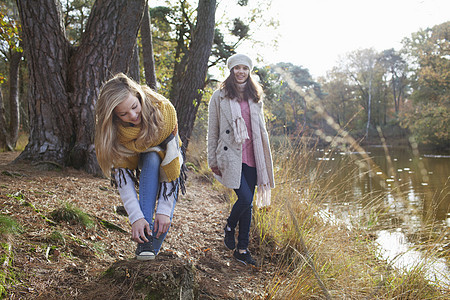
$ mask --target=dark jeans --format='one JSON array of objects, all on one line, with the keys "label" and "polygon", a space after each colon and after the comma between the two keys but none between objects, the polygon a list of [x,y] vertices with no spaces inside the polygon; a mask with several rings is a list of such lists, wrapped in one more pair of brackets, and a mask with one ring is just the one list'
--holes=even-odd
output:
[{"label": "dark jeans", "polygon": [[238,198],[233,207],[227,221],[229,227],[234,228],[239,224],[239,231],[237,249],[247,249],[249,242],[249,237],[252,215],[253,200],[257,178],[256,168],[250,167],[246,164],[242,164],[241,183],[239,189],[234,190],[238,197]]}]

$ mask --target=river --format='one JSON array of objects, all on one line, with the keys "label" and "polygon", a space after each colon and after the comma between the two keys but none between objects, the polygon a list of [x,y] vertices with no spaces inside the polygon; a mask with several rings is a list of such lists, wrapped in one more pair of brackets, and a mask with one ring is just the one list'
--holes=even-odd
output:
[{"label": "river", "polygon": [[[372,146],[363,148],[374,163],[369,169],[361,153],[338,151],[317,150],[309,167],[315,172],[320,169],[321,176],[333,176],[333,178],[324,179],[322,188],[332,191],[325,201],[325,213],[336,216],[348,225],[356,220],[361,224],[373,231],[380,248],[380,256],[389,261],[396,267],[410,269],[420,263],[427,266],[427,275],[430,280],[440,282],[450,287],[449,259],[448,254],[450,242],[449,238],[450,218],[450,153],[418,153],[404,147],[382,147]],[[432,246],[434,255],[425,254],[424,249],[430,249]],[[356,163],[349,158],[357,158]]]}]

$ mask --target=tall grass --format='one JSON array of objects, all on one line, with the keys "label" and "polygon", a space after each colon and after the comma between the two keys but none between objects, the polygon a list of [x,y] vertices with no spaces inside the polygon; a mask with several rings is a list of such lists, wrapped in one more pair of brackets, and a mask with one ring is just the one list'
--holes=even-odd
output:
[{"label": "tall grass", "polygon": [[[359,176],[357,161],[350,156],[341,169],[330,170],[326,167],[325,160],[318,162],[316,167],[311,170],[309,162],[316,159],[315,154],[318,149],[312,149],[298,139],[294,145],[286,141],[273,151],[277,186],[272,193],[272,204],[270,209],[255,209],[253,235],[259,237],[259,242],[261,257],[278,265],[278,272],[267,288],[268,299],[275,299],[435,299],[444,298],[441,288],[430,283],[425,278],[425,263],[408,271],[394,269],[386,262],[379,259],[377,246],[374,242],[374,235],[367,230],[377,222],[377,215],[382,214],[384,209],[375,207],[375,217],[372,211],[344,219],[326,212],[326,201],[346,196],[343,186],[334,183],[338,177],[340,182],[354,180],[354,176]],[[365,198],[375,197],[372,199],[361,199],[366,203],[362,210],[374,209],[375,205],[383,195],[369,195]],[[351,170],[350,165],[356,166]]]},{"label": "tall grass", "polygon": [[[323,176],[326,170],[320,162],[312,172],[307,172],[310,168],[309,162],[315,159],[314,152],[304,143],[300,142],[293,145],[286,141],[283,145],[273,151],[277,186],[272,192],[272,204],[270,210],[255,210],[255,228],[260,236],[260,248],[265,257],[279,264],[279,273],[268,289],[269,297],[276,299],[291,298],[295,299],[330,298],[339,295],[347,295],[355,290],[346,281],[340,282],[342,278],[339,274],[347,274],[351,276],[352,270],[362,263],[352,254],[365,244],[359,242],[355,245],[347,242],[351,234],[344,225],[322,213],[323,200],[340,194],[329,184],[320,182],[326,180]],[[333,176],[339,176],[339,172],[331,175],[327,174],[327,179],[332,181]],[[373,257],[373,253],[364,249],[368,256]],[[358,280],[352,279],[353,284],[359,285]],[[364,256],[363,261],[368,261]]]}]

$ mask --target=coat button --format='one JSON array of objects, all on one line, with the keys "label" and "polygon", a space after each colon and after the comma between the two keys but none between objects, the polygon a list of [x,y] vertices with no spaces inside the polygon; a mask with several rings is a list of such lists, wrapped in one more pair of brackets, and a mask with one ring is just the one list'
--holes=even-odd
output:
[{"label": "coat button", "polygon": [[228,149],[228,147],[225,146],[224,149],[226,152]]},{"label": "coat button", "polygon": [[230,130],[226,130],[226,134],[229,134],[230,132]]}]

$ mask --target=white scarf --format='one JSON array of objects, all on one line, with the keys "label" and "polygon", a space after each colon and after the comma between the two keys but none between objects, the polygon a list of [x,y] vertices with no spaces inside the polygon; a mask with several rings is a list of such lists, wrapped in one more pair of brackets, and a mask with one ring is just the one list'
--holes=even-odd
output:
[{"label": "white scarf", "polygon": [[[230,101],[231,106],[232,120],[232,125],[235,135],[235,140],[238,144],[242,144],[246,139],[249,139],[247,128],[244,120],[241,114],[241,108],[239,103],[237,99],[234,99]],[[238,91],[243,92],[246,83],[242,83],[244,84],[238,84]]]},{"label": "white scarf", "polygon": [[[271,202],[271,189],[265,159],[262,140],[263,134],[261,134],[259,114],[252,114],[250,110],[252,128],[253,144],[256,165],[257,177],[257,192],[256,203],[257,207],[269,206]],[[241,144],[247,139],[249,139],[247,128],[241,113],[241,108],[237,99],[232,99],[230,103],[232,118],[232,124],[235,135],[235,142]],[[240,91],[245,85],[245,83],[239,86]],[[248,99],[249,103],[254,100]]]}]

